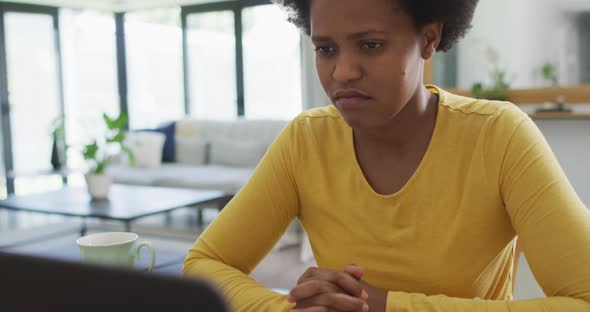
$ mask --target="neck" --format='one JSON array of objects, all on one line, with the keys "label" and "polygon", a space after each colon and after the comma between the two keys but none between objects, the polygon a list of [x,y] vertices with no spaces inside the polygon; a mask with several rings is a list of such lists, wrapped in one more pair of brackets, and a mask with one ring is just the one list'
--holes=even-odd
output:
[{"label": "neck", "polygon": [[398,114],[393,117],[384,125],[375,128],[359,129],[354,129],[354,136],[356,141],[372,145],[376,147],[399,150],[411,144],[421,137],[426,136],[430,137],[434,128],[437,112],[438,96],[433,94],[424,87],[420,87],[410,100]]}]

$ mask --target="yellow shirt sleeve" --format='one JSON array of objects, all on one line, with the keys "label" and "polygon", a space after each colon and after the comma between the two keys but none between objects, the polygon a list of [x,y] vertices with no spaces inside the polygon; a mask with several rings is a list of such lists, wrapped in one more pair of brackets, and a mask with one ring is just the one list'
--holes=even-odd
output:
[{"label": "yellow shirt sleeve", "polygon": [[294,123],[291,122],[269,149],[251,178],[200,237],[191,249],[184,263],[183,274],[201,277],[213,282],[221,289],[234,311],[290,311],[295,305],[288,302],[286,296],[275,293],[253,280],[248,275],[272,248],[284,233],[289,225],[298,213],[299,205],[297,190],[293,176],[293,158],[298,152],[295,143]]},{"label": "yellow shirt sleeve", "polygon": [[525,311],[590,311],[590,213],[581,201],[568,181],[543,136],[534,123],[526,117],[514,130],[505,148],[490,149],[492,153],[490,157],[501,160],[500,167],[499,187],[507,212],[523,246],[524,251],[533,273],[548,298],[517,301],[508,301],[453,298],[441,295],[427,296],[422,294],[391,291],[388,296],[387,310],[392,312],[413,311],[427,312],[458,311],[514,312]]}]

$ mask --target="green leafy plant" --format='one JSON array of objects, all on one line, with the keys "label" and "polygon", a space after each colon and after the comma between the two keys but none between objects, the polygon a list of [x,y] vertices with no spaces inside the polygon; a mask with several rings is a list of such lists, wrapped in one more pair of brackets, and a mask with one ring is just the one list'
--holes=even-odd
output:
[{"label": "green leafy plant", "polygon": [[119,147],[120,151],[124,152],[129,159],[131,164],[134,165],[135,161],[135,156],[129,147],[124,144],[125,134],[125,129],[127,125],[128,118],[126,113],[122,113],[115,119],[110,118],[107,114],[103,113],[103,119],[107,127],[107,132],[104,138],[100,140],[96,139],[92,142],[84,146],[82,153],[84,159],[92,163],[90,173],[95,174],[104,174],[109,163],[110,163],[112,156],[111,152],[115,147]]},{"label": "green leafy plant", "polygon": [[496,67],[491,73],[491,77],[493,82],[491,86],[485,86],[483,83],[479,82],[474,83],[471,89],[471,92],[474,97],[480,99],[497,100],[504,101],[508,100],[508,91],[510,88],[510,83],[507,79],[506,72]]},{"label": "green leafy plant", "polygon": [[542,66],[542,71],[543,79],[551,83],[552,86],[557,86],[558,82],[557,70],[555,66],[551,63],[547,63]]}]

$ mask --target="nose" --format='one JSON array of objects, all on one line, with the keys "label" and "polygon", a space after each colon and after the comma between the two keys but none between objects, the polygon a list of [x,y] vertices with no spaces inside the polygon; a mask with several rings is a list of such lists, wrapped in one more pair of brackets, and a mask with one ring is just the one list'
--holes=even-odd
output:
[{"label": "nose", "polygon": [[362,76],[362,70],[360,64],[356,61],[354,57],[343,53],[338,56],[336,63],[334,65],[332,76],[334,80],[343,83],[347,83],[352,81],[359,80]]}]

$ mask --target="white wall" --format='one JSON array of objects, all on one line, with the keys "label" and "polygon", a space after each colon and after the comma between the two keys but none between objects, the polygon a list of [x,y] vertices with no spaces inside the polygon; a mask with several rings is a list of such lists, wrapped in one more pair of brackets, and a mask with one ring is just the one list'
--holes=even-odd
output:
[{"label": "white wall", "polygon": [[579,79],[575,73],[578,51],[575,47],[577,43],[577,31],[574,27],[574,13],[566,13],[565,9],[561,8],[558,1],[552,0],[520,0],[516,1],[498,0],[480,0],[473,21],[473,27],[467,35],[458,45],[459,62],[458,79],[458,87],[464,89],[470,89],[474,82],[479,81],[486,83],[491,83],[489,72],[494,68],[487,55],[488,46],[499,51],[498,67],[507,71],[513,88],[523,88],[546,85],[541,75],[541,67],[549,61],[558,67],[560,85],[571,85],[579,83]]},{"label": "white wall", "polygon": [[[507,9],[511,6],[511,0],[480,0],[474,15],[473,23],[473,27],[464,39],[460,41],[457,47],[458,51],[458,78],[457,83],[459,88],[466,89],[470,89],[473,82],[478,81],[489,82],[489,73],[492,68],[486,54],[489,46],[499,50],[503,47],[510,46],[510,37],[506,35],[511,32],[511,10]],[[506,54],[500,54],[499,64],[507,64],[508,58]]]},{"label": "white wall", "polygon": [[505,51],[509,58],[508,65],[509,72],[517,73],[512,85],[515,88],[524,88],[537,85],[542,85],[543,81],[540,75],[543,64],[547,62],[555,63],[558,55],[558,51],[563,48],[557,42],[557,35],[561,27],[562,20],[560,12],[555,5],[555,2],[551,0],[520,0],[512,2],[511,7],[512,13],[510,22],[511,24],[511,31],[507,34],[511,41],[509,48]]}]

